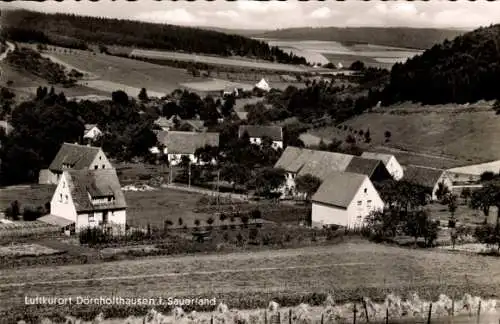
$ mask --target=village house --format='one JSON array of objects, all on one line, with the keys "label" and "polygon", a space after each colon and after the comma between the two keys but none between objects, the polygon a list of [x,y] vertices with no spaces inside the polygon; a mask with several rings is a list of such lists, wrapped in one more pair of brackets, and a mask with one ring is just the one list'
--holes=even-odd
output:
[{"label": "village house", "polygon": [[255,84],[255,88],[256,88],[263,91],[267,92],[271,90],[271,88],[268,83],[263,77],[259,82]]},{"label": "village house", "polygon": [[452,189],[452,182],[449,176],[445,170],[439,169],[420,166],[409,165],[404,167],[404,176],[403,180],[413,184],[418,185],[422,187],[427,190],[430,197],[432,201],[439,200],[436,193],[438,189],[440,184],[444,185],[446,187],[450,190]]},{"label": "village house", "polygon": [[113,167],[100,147],[95,147],[88,145],[83,145],[67,143],[63,143],[63,144],[48,168],[40,171],[39,180],[39,184],[55,184],[59,183],[60,178],[63,172],[70,169],[77,170],[82,170],[113,169]]},{"label": "village house", "polygon": [[96,140],[98,137],[102,135],[102,131],[98,128],[96,124],[85,124],[85,128],[83,137],[85,141],[86,140],[92,142]]},{"label": "village house", "polygon": [[240,139],[246,132],[248,134],[250,139],[250,143],[258,145],[261,145],[263,138],[267,137],[272,140],[272,146],[274,149],[283,148],[283,132],[282,127],[278,126],[269,126],[247,125],[241,125],[239,128],[239,135]]},{"label": "village house", "polygon": [[379,183],[393,178],[389,172],[386,168],[382,161],[378,160],[371,159],[367,159],[362,157],[354,156],[351,160],[348,166],[346,167],[345,172],[361,174],[368,176],[370,180],[374,183],[379,182]]},{"label": "village house", "polygon": [[381,210],[384,208],[384,204],[373,184],[367,175],[345,172],[331,172],[326,180],[325,179],[312,198],[312,227],[320,227],[334,225],[350,228],[361,227],[365,222],[366,217],[373,211]]},{"label": "village house", "polygon": [[72,231],[78,232],[89,227],[99,227],[115,231],[124,231],[126,223],[126,211],[127,207],[124,195],[121,188],[117,174],[115,169],[101,169],[93,170],[86,169],[82,170],[68,170],[63,172],[53,195],[50,205],[50,214],[39,219],[41,221],[68,228]]},{"label": "village house", "polygon": [[281,190],[285,196],[296,196],[295,185],[295,177],[309,174],[324,180],[331,171],[345,171],[354,156],[345,154],[307,149],[290,146],[287,146],[279,159],[273,167],[285,170],[286,181]]},{"label": "village house", "polygon": [[361,156],[362,158],[379,160],[382,161],[386,168],[395,180],[399,180],[403,178],[404,175],[403,168],[397,160],[395,156],[390,154],[379,153],[371,152],[363,152]]},{"label": "village house", "polygon": [[175,126],[175,122],[176,115],[172,115],[171,117],[167,119],[166,117],[160,117],[154,121],[154,124],[158,126],[162,131],[168,131],[174,127]]},{"label": "village house", "polygon": [[[168,132],[162,131],[157,134],[158,142],[163,149],[163,154],[166,154],[170,165],[178,165],[182,160],[182,156],[187,156],[193,164],[202,164],[202,162],[197,159],[194,152],[199,148],[203,148],[207,145],[219,147],[219,133],[214,133],[204,132],[206,133],[192,132],[170,131]],[[160,154],[161,149],[157,147],[154,147],[149,150],[155,154]]]}]

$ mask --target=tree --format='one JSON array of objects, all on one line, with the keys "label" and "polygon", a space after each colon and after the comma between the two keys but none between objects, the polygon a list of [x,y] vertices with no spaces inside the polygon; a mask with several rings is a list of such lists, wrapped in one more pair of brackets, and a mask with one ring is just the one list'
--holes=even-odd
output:
[{"label": "tree", "polygon": [[480,176],[480,181],[483,182],[491,181],[495,179],[496,177],[495,173],[490,171],[485,171],[487,172],[483,172]]},{"label": "tree", "polygon": [[468,199],[471,197],[472,193],[471,189],[466,187],[467,188],[463,188],[460,195],[464,200],[466,205],[468,204]]},{"label": "tree", "polygon": [[493,108],[493,109],[496,113],[498,116],[500,113],[500,100],[498,99],[496,100],[495,101],[492,108]]},{"label": "tree", "polygon": [[365,139],[365,143],[369,143],[371,142],[370,131],[368,128],[364,134]]},{"label": "tree", "polygon": [[398,210],[394,208],[387,208],[382,211],[378,210],[372,211],[366,218],[366,222],[367,228],[369,228],[374,238],[381,239],[388,237],[395,237],[397,233],[398,228],[401,222],[401,216]]},{"label": "tree", "polygon": [[485,244],[489,246],[496,246],[497,250],[497,253],[500,253],[500,224],[498,223],[494,225],[488,224],[484,224],[475,228],[474,237],[481,243]]},{"label": "tree", "polygon": [[361,61],[357,60],[350,65],[349,69],[355,71],[362,71],[366,69],[365,64]]},{"label": "tree", "polygon": [[178,220],[178,225],[181,226],[183,225],[183,219],[180,217]]},{"label": "tree", "polygon": [[6,209],[5,213],[7,217],[15,221],[18,220],[21,213],[20,212],[20,208],[19,203],[16,199],[15,201],[11,202],[9,207]]},{"label": "tree", "polygon": [[267,167],[258,171],[253,180],[254,184],[256,188],[257,194],[261,194],[262,193],[269,198],[273,196],[276,189],[280,188],[284,183],[286,179],[284,170],[271,167]]},{"label": "tree", "polygon": [[229,116],[233,110],[235,103],[235,98],[233,95],[229,95],[224,101],[224,103],[222,107],[222,115],[225,117]]},{"label": "tree", "polygon": [[385,141],[388,142],[390,141],[392,135],[390,131],[385,131],[384,133]]},{"label": "tree", "polygon": [[490,207],[498,203],[497,201],[499,190],[497,186],[491,184],[482,187],[482,188],[473,191],[471,197],[469,201],[469,205],[472,209],[479,210],[483,211],[485,218],[485,223],[489,215]]},{"label": "tree", "polygon": [[417,245],[417,241],[419,237],[423,237],[425,240],[426,246],[430,246],[434,241],[437,237],[438,228],[436,222],[432,222],[429,216],[428,212],[422,210],[410,213],[406,217],[404,225],[404,232],[408,235],[413,237],[415,246]]},{"label": "tree", "polygon": [[449,224],[451,228],[455,227],[456,220],[455,219],[455,213],[458,207],[457,200],[457,196],[453,194],[449,193],[444,197],[443,202],[448,205],[447,206],[451,216]]},{"label": "tree", "polygon": [[198,227],[200,224],[200,220],[199,219],[195,219],[194,222],[195,227]]},{"label": "tree", "polygon": [[446,199],[449,198],[450,191],[448,187],[442,182],[440,182],[439,184],[438,182],[438,187],[436,191],[436,195],[437,199],[441,201],[441,203],[446,204],[448,204],[447,203]]},{"label": "tree", "polygon": [[127,94],[123,91],[121,90],[116,91],[112,92],[112,101],[117,104],[124,106],[128,106],[129,104],[129,98]]},{"label": "tree", "polygon": [[318,189],[321,184],[321,179],[310,174],[306,174],[302,176],[296,177],[295,181],[296,189],[299,192],[304,194],[307,201],[309,201],[311,197]]},{"label": "tree", "polygon": [[146,89],[144,88],[143,87],[140,91],[139,96],[138,94],[138,99],[143,102],[147,102],[149,100]]},{"label": "tree", "polygon": [[209,226],[211,227],[214,222],[214,218],[210,217],[206,220],[206,221]]}]

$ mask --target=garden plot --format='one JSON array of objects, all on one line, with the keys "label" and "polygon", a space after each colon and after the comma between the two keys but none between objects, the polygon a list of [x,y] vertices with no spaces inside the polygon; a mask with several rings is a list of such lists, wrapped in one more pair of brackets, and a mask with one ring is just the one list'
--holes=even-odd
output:
[{"label": "garden plot", "polygon": [[0,257],[12,257],[35,256],[42,256],[60,254],[64,253],[65,251],[56,250],[37,244],[11,244],[13,245],[0,246]]}]

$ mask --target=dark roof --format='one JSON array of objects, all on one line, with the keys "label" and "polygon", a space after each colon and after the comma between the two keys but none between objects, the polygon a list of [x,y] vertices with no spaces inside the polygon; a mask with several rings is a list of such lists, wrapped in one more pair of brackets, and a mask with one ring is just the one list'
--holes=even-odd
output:
[{"label": "dark roof", "polygon": [[74,144],[67,143],[63,143],[63,144],[50,165],[49,168],[52,171],[59,172],[63,172],[63,164],[67,164],[73,169],[77,170],[90,168],[91,164],[101,149],[98,147],[89,146]]},{"label": "dark roof", "polygon": [[364,175],[346,172],[331,172],[326,180],[325,179],[312,198],[312,202],[317,202],[346,209],[352,201],[359,190],[363,183],[368,177]]},{"label": "dark roof", "polygon": [[298,177],[306,174],[310,174],[322,180],[324,180],[328,177],[331,172],[340,171],[345,171],[354,156],[335,152],[321,151],[312,151],[312,154],[309,156],[307,161],[298,172]]},{"label": "dark roof", "polygon": [[158,141],[163,144],[164,144],[167,149],[168,154],[194,154],[197,148],[201,148],[207,145],[214,146],[219,146],[219,133],[212,133],[204,132],[206,133],[192,132],[169,131],[167,132],[159,132],[157,135]]},{"label": "dark roof", "polygon": [[434,188],[434,187],[442,176],[446,170],[425,167],[419,166],[409,165],[404,168],[404,175],[403,180],[428,188]]},{"label": "dark roof", "polygon": [[356,173],[366,175],[371,178],[377,168],[381,165],[385,168],[382,161],[373,159],[369,159],[356,156],[354,156],[345,170],[347,172]]},{"label": "dark roof", "polygon": [[255,138],[270,137],[274,141],[283,141],[283,136],[282,127],[278,126],[270,126],[248,125],[241,125],[239,128],[239,137],[243,137],[242,136],[246,131],[249,136]]},{"label": "dark roof", "polygon": [[[115,169],[99,169],[97,170],[71,170],[65,171],[66,177],[71,194],[71,196],[77,212],[116,209],[123,209],[127,207],[124,195],[121,188]],[[100,204],[92,204],[92,198],[106,197],[114,195],[114,200]]]}]

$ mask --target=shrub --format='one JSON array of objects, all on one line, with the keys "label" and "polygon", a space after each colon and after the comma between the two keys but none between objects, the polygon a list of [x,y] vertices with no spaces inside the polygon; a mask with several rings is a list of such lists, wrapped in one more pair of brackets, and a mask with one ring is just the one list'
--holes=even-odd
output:
[{"label": "shrub", "polygon": [[181,226],[183,225],[183,219],[180,217],[178,220],[178,225]]},{"label": "shrub", "polygon": [[206,222],[209,226],[213,226],[212,225],[214,222],[214,218],[211,217],[207,219]]},{"label": "shrub", "polygon": [[251,240],[255,240],[257,238],[259,230],[255,228],[251,228],[253,229],[250,229],[249,234],[249,239]]},{"label": "shrub", "polygon": [[23,211],[23,220],[28,221],[34,221],[40,217],[41,217],[43,213],[43,209],[41,207],[35,208],[32,206],[26,206]]},{"label": "shrub", "polygon": [[194,224],[197,228],[200,224],[200,220],[196,219],[194,220]]},{"label": "shrub", "polygon": [[260,210],[256,209],[255,209],[251,211],[251,218],[254,219],[260,219],[262,218],[262,214]]},{"label": "shrub", "polygon": [[7,217],[13,220],[19,220],[20,212],[20,205],[18,201],[16,199],[15,201],[11,202],[9,207],[5,210],[5,213]]}]

